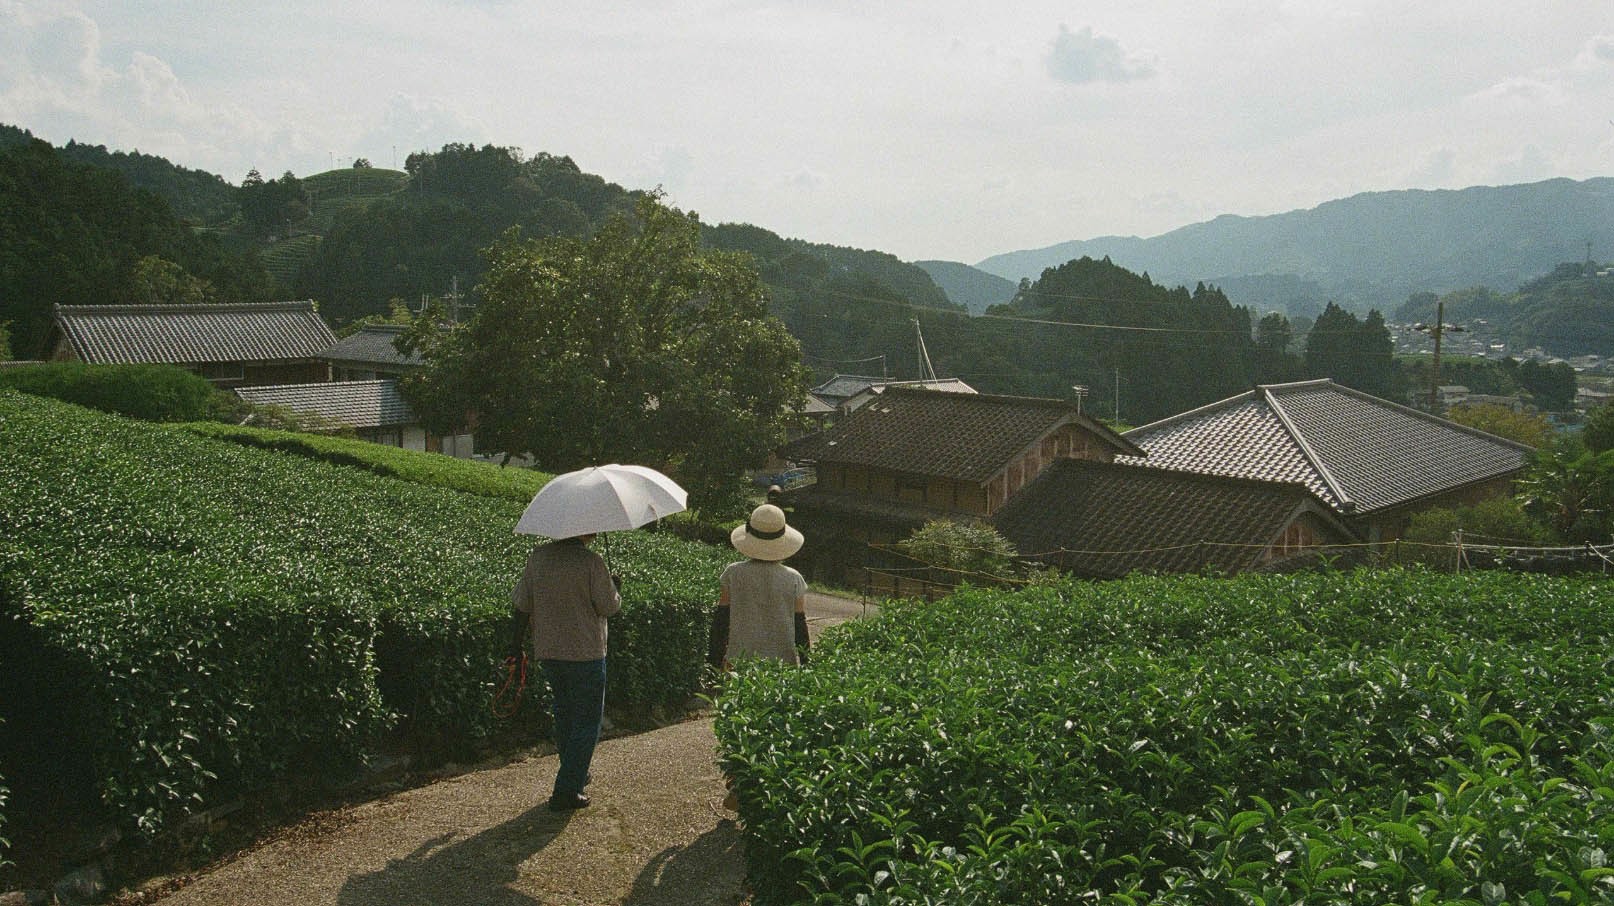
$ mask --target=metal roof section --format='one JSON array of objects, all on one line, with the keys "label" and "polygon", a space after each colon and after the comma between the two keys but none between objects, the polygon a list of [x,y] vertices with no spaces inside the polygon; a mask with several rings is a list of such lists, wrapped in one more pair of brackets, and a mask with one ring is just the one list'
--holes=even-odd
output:
[{"label": "metal roof section", "polygon": [[191,364],[316,360],[334,345],[336,339],[310,301],[255,304],[158,306],[154,305],[54,306],[56,326],[81,360],[94,363]]},{"label": "metal roof section", "polygon": [[358,381],[293,384],[239,388],[234,391],[243,399],[254,404],[280,406],[302,414],[313,415],[330,422],[356,429],[365,429],[413,425],[416,420],[411,409],[398,391],[396,382],[389,380]]}]

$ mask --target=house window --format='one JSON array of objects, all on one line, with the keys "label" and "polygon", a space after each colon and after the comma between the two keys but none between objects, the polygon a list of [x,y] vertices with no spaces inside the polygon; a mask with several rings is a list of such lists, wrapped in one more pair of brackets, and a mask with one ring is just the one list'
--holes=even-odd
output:
[{"label": "house window", "polygon": [[240,362],[226,362],[222,363],[202,363],[197,368],[198,373],[207,380],[218,382],[239,382],[245,380],[245,365]]},{"label": "house window", "polygon": [[1290,555],[1316,545],[1317,540],[1315,533],[1309,525],[1296,521],[1287,526],[1278,545],[1279,554]]}]

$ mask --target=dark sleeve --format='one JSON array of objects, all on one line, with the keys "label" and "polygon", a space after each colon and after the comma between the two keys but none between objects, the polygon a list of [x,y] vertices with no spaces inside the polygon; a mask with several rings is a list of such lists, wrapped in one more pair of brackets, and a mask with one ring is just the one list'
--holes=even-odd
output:
[{"label": "dark sleeve", "polygon": [[801,612],[794,612],[795,645],[798,650],[799,662],[803,665],[807,664],[809,659],[808,654],[811,646],[806,614]]},{"label": "dark sleeve", "polygon": [[715,608],[710,629],[707,659],[708,663],[715,667],[721,666],[728,645],[730,614],[730,607],[726,605],[721,605]]}]

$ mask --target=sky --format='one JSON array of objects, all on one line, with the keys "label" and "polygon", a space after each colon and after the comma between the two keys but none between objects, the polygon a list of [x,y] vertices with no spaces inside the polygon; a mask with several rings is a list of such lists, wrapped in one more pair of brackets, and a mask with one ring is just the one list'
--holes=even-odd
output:
[{"label": "sky", "polygon": [[637,2],[454,0],[241,3],[234,0],[0,0],[0,119],[59,145],[70,139],[153,154],[239,182],[248,170],[309,175],[366,158],[378,167],[401,167],[409,152],[461,141],[569,156],[582,168],[631,189],[662,188],[669,202],[711,223],[746,222],[798,239],[891,252],[904,260],[945,259],[974,263],[994,254],[1107,235],[1151,236],[1226,213],[1251,216],[1301,209],[1363,191],[1452,188],[1614,175],[1614,4],[1606,0],[1504,0],[1165,2],[1126,0],[999,2],[839,0]]}]

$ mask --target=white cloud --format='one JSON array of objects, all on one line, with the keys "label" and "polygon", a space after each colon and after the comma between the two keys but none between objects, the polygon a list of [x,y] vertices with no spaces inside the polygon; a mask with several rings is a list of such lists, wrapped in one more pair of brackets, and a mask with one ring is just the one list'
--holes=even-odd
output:
[{"label": "white cloud", "polygon": [[1128,82],[1151,77],[1155,72],[1149,63],[1129,56],[1114,37],[1096,34],[1089,25],[1074,33],[1062,24],[1045,59],[1048,72],[1058,81],[1073,84],[1096,82]]}]

